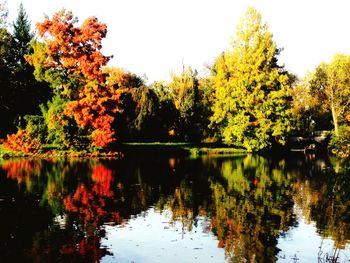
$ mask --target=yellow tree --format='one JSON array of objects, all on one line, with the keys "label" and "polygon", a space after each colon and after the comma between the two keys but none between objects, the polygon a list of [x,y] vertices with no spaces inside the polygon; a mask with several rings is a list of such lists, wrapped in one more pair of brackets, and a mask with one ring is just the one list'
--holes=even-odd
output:
[{"label": "yellow tree", "polygon": [[345,121],[346,115],[350,113],[349,107],[350,105],[350,56],[342,54],[336,54],[330,63],[321,63],[316,69],[310,81],[311,93],[314,97],[318,99],[318,103],[323,106],[324,111],[331,112],[333,121],[335,137],[340,137],[339,125]]},{"label": "yellow tree", "polygon": [[232,44],[232,49],[221,54],[217,59],[213,67],[212,82],[214,90],[213,116],[211,118],[211,126],[217,129],[224,142],[245,148],[249,151],[260,150],[271,146],[273,142],[284,144],[286,135],[291,130],[290,89],[290,82],[287,72],[277,64],[277,57],[279,51],[266,24],[262,23],[260,14],[255,9],[250,7],[241,21],[237,29],[237,34]]},{"label": "yellow tree", "polygon": [[191,141],[200,139],[199,124],[199,112],[200,108],[199,93],[199,83],[197,75],[197,72],[190,67],[186,68],[188,69],[183,68],[182,74],[172,76],[172,80],[169,86],[171,92],[173,96],[174,103],[179,115],[177,123],[177,131],[182,138],[186,140],[191,140]]}]

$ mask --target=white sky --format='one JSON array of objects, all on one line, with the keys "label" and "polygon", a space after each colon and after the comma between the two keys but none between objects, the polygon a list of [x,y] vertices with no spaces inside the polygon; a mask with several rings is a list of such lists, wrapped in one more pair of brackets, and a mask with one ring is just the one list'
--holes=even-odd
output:
[{"label": "white sky", "polygon": [[[168,80],[172,71],[177,72],[182,69],[182,64],[195,68],[200,72],[204,72],[205,64],[211,64],[216,56],[228,47],[230,37],[234,34],[238,21],[250,4],[262,13],[263,20],[268,23],[270,29],[278,46],[284,48],[279,60],[289,70],[301,76],[308,70],[312,70],[322,61],[329,61],[336,52],[350,53],[350,0],[344,0],[196,0],[22,0],[24,6],[33,25],[44,18],[44,14],[51,15],[63,8],[70,10],[82,21],[89,16],[97,16],[101,22],[107,23],[108,31],[103,50],[105,55],[115,55],[110,65],[121,67],[139,75],[146,74],[150,81],[157,80]],[[13,20],[17,14],[17,10],[21,0],[8,0],[7,5],[9,9],[9,21]]]}]

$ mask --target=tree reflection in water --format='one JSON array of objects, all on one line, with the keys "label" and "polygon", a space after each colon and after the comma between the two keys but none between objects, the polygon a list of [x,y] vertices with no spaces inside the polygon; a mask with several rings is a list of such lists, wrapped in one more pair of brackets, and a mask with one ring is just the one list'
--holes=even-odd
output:
[{"label": "tree reflection in water", "polygon": [[309,222],[315,222],[318,234],[324,239],[331,238],[334,242],[334,251],[325,251],[321,243],[319,255],[321,262],[338,262],[340,250],[344,249],[350,240],[350,178],[350,174],[348,168],[340,168],[338,161],[333,169],[331,165],[319,167],[314,167],[314,173],[304,173],[297,177],[294,190],[300,194],[294,196],[295,203],[300,207],[304,217]]},{"label": "tree reflection in water", "polygon": [[226,254],[233,262],[240,262],[244,260],[251,262],[275,261],[278,250],[276,246],[278,238],[282,231],[287,231],[289,227],[295,223],[292,198],[293,194],[291,178],[286,173],[283,161],[275,163],[269,163],[267,159],[257,156],[249,156],[223,161],[221,164],[221,177],[212,179],[211,187],[213,195],[214,207],[212,222],[212,231],[218,236],[219,242],[219,246],[225,248]]},{"label": "tree reflection in water", "polygon": [[[32,246],[26,247],[26,254],[35,262],[63,262],[70,261],[97,262],[107,253],[107,249],[101,247],[100,240],[105,234],[101,225],[105,222],[121,223],[122,219],[113,205],[117,202],[121,195],[117,188],[112,192],[113,177],[112,170],[96,161],[83,162],[73,161],[15,160],[2,162],[1,168],[7,172],[7,176],[20,184],[25,183],[26,187],[26,194],[36,194],[41,193],[40,206],[47,207],[51,216],[51,220],[41,227],[46,227],[33,234]],[[64,222],[60,224],[55,223],[53,219],[62,214]],[[34,203],[32,208],[36,209]]]},{"label": "tree reflection in water", "polygon": [[[110,161],[84,160],[8,160],[0,162],[0,184],[0,197],[5,200],[1,206],[0,252],[7,261],[23,260],[29,257],[35,262],[99,262],[108,252],[107,248],[101,246],[101,239],[106,237],[104,224],[114,225],[125,224],[129,218],[153,207],[160,212],[171,211],[170,221],[174,224],[179,221],[183,224],[183,235],[192,231],[193,226],[197,226],[198,218],[204,218],[211,222],[202,227],[204,232],[210,231],[216,235],[219,247],[224,249],[228,262],[277,262],[278,246],[278,238],[282,236],[293,226],[298,226],[294,206],[299,207],[308,222],[316,222],[317,231],[324,238],[332,238],[335,243],[335,251],[342,249],[349,243],[350,228],[349,174],[345,171],[332,169],[328,162],[318,166],[319,160],[295,158],[278,159],[249,155],[248,156],[219,158],[205,157],[192,160],[181,158],[160,159],[134,158]],[[327,252],[320,250],[319,258],[325,261]],[[337,256],[327,253],[328,259]]]}]

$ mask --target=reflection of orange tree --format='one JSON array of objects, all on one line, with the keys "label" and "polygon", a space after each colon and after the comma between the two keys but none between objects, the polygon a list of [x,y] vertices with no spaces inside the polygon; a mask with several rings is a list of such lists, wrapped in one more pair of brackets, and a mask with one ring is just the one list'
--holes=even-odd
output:
[{"label": "reflection of orange tree", "polygon": [[293,220],[293,216],[292,190],[290,186],[290,179],[285,175],[283,167],[285,163],[281,162],[272,167],[265,158],[248,156],[244,158],[238,158],[223,162],[221,168],[223,180],[211,183],[211,188],[213,193],[214,207],[212,222],[212,230],[217,236],[219,240],[219,247],[225,247],[226,256],[232,260],[243,261],[263,262],[267,260],[272,262],[276,260],[277,248],[277,239],[281,232],[287,231]]},{"label": "reflection of orange tree", "polygon": [[79,226],[84,233],[83,237],[78,244],[74,242],[63,247],[64,251],[68,254],[78,253],[83,256],[89,254],[89,259],[95,262],[99,261],[106,253],[105,249],[101,249],[100,240],[104,235],[104,232],[98,227],[106,221],[117,223],[121,223],[122,219],[119,212],[114,211],[115,207],[108,205],[108,201],[112,201],[115,196],[111,188],[111,184],[113,181],[112,171],[103,165],[99,164],[92,168],[92,173],[91,177],[92,181],[92,185],[83,183],[77,187],[74,194],[66,196],[64,199],[64,205],[67,212],[78,215],[78,221],[84,224]]},{"label": "reflection of orange tree", "polygon": [[14,180],[15,180],[20,184],[25,184],[28,191],[32,191],[35,186],[36,183],[34,183],[35,175],[36,177],[40,176],[41,169],[42,167],[42,163],[41,161],[37,161],[25,159],[19,159],[17,160],[5,160],[1,162],[0,163],[0,168],[6,172],[7,178]]},{"label": "reflection of orange tree", "polygon": [[118,223],[122,220],[115,207],[117,189],[112,189],[113,177],[112,171],[105,166],[94,161],[44,161],[20,159],[0,162],[0,168],[6,172],[8,178],[15,180],[22,184],[26,184],[25,191],[32,195],[40,194],[42,198],[40,203],[45,206],[47,200],[50,210],[46,211],[48,217],[63,215],[64,229],[60,229],[60,225],[54,224],[47,229],[42,229],[33,238],[32,247],[28,250],[33,261],[44,262],[65,262],[69,261],[90,262],[97,262],[107,253],[107,249],[101,247],[100,241],[104,234],[104,230],[100,226],[106,221]]},{"label": "reflection of orange tree", "polygon": [[121,218],[118,212],[112,211],[108,211],[107,198],[113,198],[113,191],[111,190],[112,176],[112,171],[106,167],[102,165],[98,165],[92,168],[92,174],[91,178],[93,182],[91,189],[84,184],[79,185],[73,195],[69,195],[64,198],[64,204],[67,212],[72,212],[78,214],[81,221],[87,225],[91,225],[96,226],[101,223],[102,220],[111,220],[114,222],[120,222]]},{"label": "reflection of orange tree", "polygon": [[76,165],[83,167],[85,163],[60,161],[62,162],[47,162],[35,160],[21,159],[17,160],[1,161],[0,168],[5,171],[8,178],[16,181],[20,184],[25,183],[27,192],[39,191],[43,191],[43,198],[47,199],[50,206],[58,202],[63,202],[67,212],[77,213],[86,224],[91,223],[97,224],[103,219],[107,219],[116,222],[120,222],[120,217],[118,212],[112,211],[113,207],[108,206],[107,202],[115,199],[115,195],[111,188],[111,184],[113,180],[112,170],[101,164],[96,164],[90,169],[91,163],[87,163],[87,168],[92,170],[91,175],[92,184],[82,182],[75,190],[74,194],[68,194],[65,185],[65,181],[77,167]]},{"label": "reflection of orange tree", "polygon": [[39,174],[41,167],[40,162],[35,161],[26,159],[21,159],[19,160],[9,160],[2,162],[0,166],[1,168],[2,169],[6,171],[7,175],[8,178],[19,181],[17,182],[19,183],[23,183],[26,179],[26,177],[30,177],[34,175],[35,174]]}]

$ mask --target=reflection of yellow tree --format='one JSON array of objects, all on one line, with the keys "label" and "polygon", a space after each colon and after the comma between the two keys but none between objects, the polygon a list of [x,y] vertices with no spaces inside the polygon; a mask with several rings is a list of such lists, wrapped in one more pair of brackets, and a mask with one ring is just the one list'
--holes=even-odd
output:
[{"label": "reflection of yellow tree", "polygon": [[219,247],[225,247],[226,255],[233,261],[240,261],[244,260],[256,262],[262,262],[269,258],[271,262],[276,260],[277,248],[277,238],[282,231],[287,231],[293,220],[292,201],[292,190],[290,186],[290,178],[287,177],[284,171],[284,163],[282,162],[273,165],[269,164],[264,157],[248,156],[244,158],[237,158],[222,162],[222,173],[223,181],[212,181],[211,187],[215,204],[214,213],[212,220],[212,229],[219,239]]},{"label": "reflection of yellow tree", "polygon": [[307,221],[315,221],[318,231],[323,238],[332,238],[335,243],[335,247],[339,249],[343,248],[350,239],[350,187],[350,178],[346,171],[340,171],[338,174],[331,170],[325,170],[314,176],[307,178],[299,179],[295,185],[295,191],[300,194],[294,196],[295,201],[301,209],[301,210]]},{"label": "reflection of yellow tree", "polygon": [[191,231],[193,226],[192,223],[194,218],[193,203],[193,193],[191,189],[186,181],[181,181],[180,186],[175,189],[174,195],[168,198],[167,207],[169,207],[172,213],[171,222],[181,221],[183,228],[185,228],[189,231]]}]

